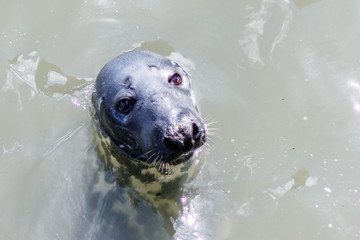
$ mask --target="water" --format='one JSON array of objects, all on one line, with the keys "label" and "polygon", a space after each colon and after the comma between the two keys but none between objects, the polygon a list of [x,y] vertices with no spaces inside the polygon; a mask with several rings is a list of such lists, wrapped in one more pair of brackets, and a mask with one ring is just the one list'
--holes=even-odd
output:
[{"label": "water", "polygon": [[0,16],[0,110],[2,118],[0,128],[0,239],[126,239],[130,237],[148,239],[170,239],[167,228],[163,226],[164,219],[143,202],[135,209],[125,188],[114,190],[101,175],[94,146],[93,128],[88,110],[91,83],[104,63],[126,50],[137,48],[150,49],[175,58],[190,71],[202,115],[207,119],[215,122],[209,148],[204,149],[206,161],[202,170],[194,181],[186,185],[180,201],[183,207],[181,217],[170,220],[176,232],[173,239],[359,239],[360,201],[359,177],[360,159],[360,59],[359,2],[354,0],[296,0],[186,1],[111,1],[103,0],[81,1],[19,1],[3,1]]}]

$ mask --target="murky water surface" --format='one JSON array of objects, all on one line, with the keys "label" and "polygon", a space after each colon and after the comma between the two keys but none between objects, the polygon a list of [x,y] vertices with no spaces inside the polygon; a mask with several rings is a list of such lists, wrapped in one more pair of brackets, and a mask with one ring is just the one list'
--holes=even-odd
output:
[{"label": "murky water surface", "polygon": [[[243,239],[355,239],[360,237],[360,43],[360,2],[355,0],[302,0],[164,1],[119,1],[97,0],[69,1],[17,1],[3,1],[0,13],[0,167],[0,239]],[[180,216],[167,218],[145,201],[138,200],[133,190],[109,184],[95,149],[94,130],[89,112],[91,85],[100,69],[107,61],[123,52],[135,48],[148,49],[170,56],[190,71],[202,115],[210,122],[214,122],[209,146],[203,149],[205,162],[201,171],[193,181],[184,185],[179,201],[182,209]]]}]

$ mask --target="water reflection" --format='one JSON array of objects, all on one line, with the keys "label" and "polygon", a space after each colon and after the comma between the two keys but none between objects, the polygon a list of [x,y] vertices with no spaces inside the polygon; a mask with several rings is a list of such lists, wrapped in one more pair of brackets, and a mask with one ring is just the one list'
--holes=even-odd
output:
[{"label": "water reflection", "polygon": [[294,2],[299,8],[303,8],[304,7],[315,3],[321,1],[319,0],[294,0]]},{"label": "water reflection", "polygon": [[[94,80],[92,78],[88,78],[82,79],[69,76],[62,72],[60,68],[57,66],[48,62],[46,59],[40,57],[36,51],[35,51],[28,54],[24,54],[16,57],[12,60],[9,61],[10,67],[10,72],[16,76],[16,80],[19,80],[29,85],[34,92],[32,95],[39,93],[42,93],[48,96],[61,95],[68,94],[72,94],[82,88],[88,83]],[[2,89],[5,90],[12,88],[13,83],[11,82],[13,78],[8,77],[7,80],[8,81]]]},{"label": "water reflection", "polygon": [[[285,0],[278,1],[268,0],[263,0],[260,8],[256,11],[252,11],[250,15],[248,16],[249,20],[244,33],[244,38],[239,40],[238,41],[245,54],[246,54],[248,59],[252,61],[253,64],[258,63],[262,65],[264,64],[264,56],[265,58],[268,51],[269,51],[270,60],[271,58],[276,46],[281,43],[286,36],[289,30],[289,26],[293,18],[290,2]],[[266,24],[272,24],[271,28],[278,29],[272,22],[269,22],[269,18],[279,9],[280,10],[280,14],[284,14],[284,16],[281,20],[281,26],[280,31],[276,33],[275,37],[272,42],[270,50],[264,48],[264,46],[261,46],[258,39],[264,35],[264,29]]]},{"label": "water reflection", "polygon": [[353,104],[353,107],[356,112],[359,112],[360,110],[360,100],[359,96],[360,92],[360,86],[359,81],[358,81],[355,79],[352,79],[348,80],[348,88],[350,88],[351,92],[349,97]]}]

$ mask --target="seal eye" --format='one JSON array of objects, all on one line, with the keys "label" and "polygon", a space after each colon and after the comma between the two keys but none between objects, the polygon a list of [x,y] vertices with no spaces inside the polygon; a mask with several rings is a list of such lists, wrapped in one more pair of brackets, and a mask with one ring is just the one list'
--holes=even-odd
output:
[{"label": "seal eye", "polygon": [[180,75],[177,73],[176,73],[172,75],[168,80],[169,83],[175,85],[180,85],[182,83],[182,79]]},{"label": "seal eye", "polygon": [[125,97],[125,98],[120,99],[118,102],[116,107],[118,111],[122,113],[126,113],[130,112],[134,105],[135,101],[135,100],[129,97]]}]

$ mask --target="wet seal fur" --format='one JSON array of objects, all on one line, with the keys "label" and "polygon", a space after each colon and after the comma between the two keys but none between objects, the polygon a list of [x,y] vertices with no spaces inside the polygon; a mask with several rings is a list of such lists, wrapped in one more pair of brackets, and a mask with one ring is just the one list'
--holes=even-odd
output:
[{"label": "wet seal fur", "polygon": [[[206,126],[199,114],[192,89],[189,75],[176,63],[156,53],[145,51],[131,51],[119,56],[105,65],[97,77],[92,98],[92,112],[95,125],[97,130],[95,151],[103,163],[105,171],[114,177],[107,177],[109,183],[113,182],[117,185],[129,190],[136,203],[139,197],[149,203],[155,212],[159,212],[164,220],[164,226],[170,236],[174,233],[171,220],[177,218],[181,211],[180,198],[182,194],[182,185],[194,177],[200,169],[201,161],[199,154],[207,136]],[[133,196],[133,190],[137,196]]]}]

